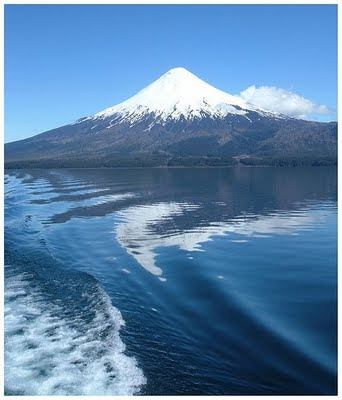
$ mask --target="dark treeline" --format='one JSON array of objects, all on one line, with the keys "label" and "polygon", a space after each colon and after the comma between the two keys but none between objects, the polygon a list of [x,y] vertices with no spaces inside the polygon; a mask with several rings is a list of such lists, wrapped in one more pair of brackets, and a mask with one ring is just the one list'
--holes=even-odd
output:
[{"label": "dark treeline", "polygon": [[50,168],[95,168],[138,167],[167,167],[182,166],[186,167],[193,166],[233,166],[239,164],[234,158],[206,157],[195,156],[191,157],[167,157],[167,158],[156,155],[152,155],[149,157],[117,157],[110,159],[60,159],[38,160],[16,161],[5,163],[5,168],[12,169],[35,168],[49,169]]},{"label": "dark treeline", "polygon": [[10,169],[38,168],[42,169],[59,168],[113,168],[136,167],[194,167],[217,166],[234,166],[238,165],[253,166],[293,167],[302,166],[337,166],[337,159],[333,157],[327,157],[317,158],[307,157],[297,158],[289,157],[275,158],[271,157],[255,158],[249,157],[237,159],[230,157],[212,157],[194,156],[180,157],[182,156],[167,157],[152,155],[145,157],[117,157],[109,159],[98,159],[94,158],[84,159],[64,159],[35,160],[19,161],[14,161],[5,163],[5,168]]},{"label": "dark treeline", "polygon": [[265,157],[263,158],[244,158],[239,160],[240,164],[251,166],[272,166],[277,167],[288,166],[292,167],[303,166],[337,166],[337,157],[323,157],[319,158],[307,157],[279,157],[275,158],[271,157]]}]

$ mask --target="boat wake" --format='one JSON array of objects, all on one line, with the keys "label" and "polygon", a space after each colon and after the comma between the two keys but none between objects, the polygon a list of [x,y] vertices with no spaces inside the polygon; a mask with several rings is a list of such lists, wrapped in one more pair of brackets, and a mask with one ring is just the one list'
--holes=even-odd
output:
[{"label": "boat wake", "polygon": [[124,324],[120,311],[113,306],[108,296],[92,277],[82,273],[83,280],[66,279],[59,288],[58,283],[63,281],[52,274],[50,282],[41,282],[36,285],[35,273],[21,272],[12,265],[6,267],[5,316],[5,394],[18,395],[128,395],[137,394],[146,381],[142,371],[137,365],[135,358],[125,355],[125,345],[119,335],[120,329]]}]

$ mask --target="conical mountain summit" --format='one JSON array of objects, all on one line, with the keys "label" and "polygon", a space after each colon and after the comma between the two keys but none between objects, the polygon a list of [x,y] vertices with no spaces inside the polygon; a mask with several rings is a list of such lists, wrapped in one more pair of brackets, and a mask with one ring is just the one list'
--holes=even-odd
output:
[{"label": "conical mountain summit", "polygon": [[5,159],[7,166],[91,166],[172,165],[208,165],[233,164],[242,159],[265,160],[285,158],[299,160],[304,158],[312,160],[336,157],[337,129],[336,123],[321,123],[294,119],[259,108],[246,102],[242,99],[224,92],[208,84],[184,68],[178,67],[170,70],[126,101],[68,125],[48,131],[28,139],[7,144],[5,148]]},{"label": "conical mountain summit", "polygon": [[134,122],[143,118],[150,114],[154,114],[159,121],[176,120],[183,118],[189,120],[202,117],[223,118],[229,114],[246,116],[251,111],[270,116],[279,117],[279,115],[258,108],[237,97],[224,92],[208,84],[184,68],[178,67],[170,70],[145,88],[140,91],[129,99],[117,105],[108,108],[89,118],[92,119],[105,118],[113,116],[121,116],[126,122],[130,120]]}]

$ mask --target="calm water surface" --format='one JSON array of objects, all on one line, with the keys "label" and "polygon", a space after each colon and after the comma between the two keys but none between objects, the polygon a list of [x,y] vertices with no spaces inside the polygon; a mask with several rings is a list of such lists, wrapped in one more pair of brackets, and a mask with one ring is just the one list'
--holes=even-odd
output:
[{"label": "calm water surface", "polygon": [[202,394],[336,394],[336,301],[337,297],[336,240],[337,232],[336,175],[335,168],[307,168],[116,169],[7,171],[5,178],[5,380],[7,394],[75,394]]}]

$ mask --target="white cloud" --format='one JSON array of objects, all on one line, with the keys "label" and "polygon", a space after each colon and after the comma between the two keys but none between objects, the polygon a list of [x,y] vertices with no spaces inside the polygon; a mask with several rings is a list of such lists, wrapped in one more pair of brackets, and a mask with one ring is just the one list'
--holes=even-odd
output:
[{"label": "white cloud", "polygon": [[318,105],[302,96],[282,88],[280,88],[273,86],[258,86],[252,85],[240,93],[240,97],[250,103],[270,111],[276,112],[297,118],[305,119],[315,116],[332,114],[332,111],[325,105]]}]

